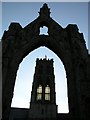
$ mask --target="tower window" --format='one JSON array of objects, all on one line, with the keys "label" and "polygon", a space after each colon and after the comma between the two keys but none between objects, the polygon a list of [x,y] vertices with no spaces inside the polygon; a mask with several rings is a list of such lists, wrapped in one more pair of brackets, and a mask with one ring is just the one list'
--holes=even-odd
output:
[{"label": "tower window", "polygon": [[50,88],[48,84],[45,88],[45,100],[46,100],[50,101]]},{"label": "tower window", "polygon": [[42,98],[42,86],[40,84],[39,87],[37,89],[37,100],[41,100]]}]

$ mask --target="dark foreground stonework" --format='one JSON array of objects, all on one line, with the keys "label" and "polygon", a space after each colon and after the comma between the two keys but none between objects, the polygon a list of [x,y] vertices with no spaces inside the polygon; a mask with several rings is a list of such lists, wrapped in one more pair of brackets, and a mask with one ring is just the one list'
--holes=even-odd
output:
[{"label": "dark foreground stonework", "polygon": [[[25,27],[23,29],[22,26],[18,23],[11,23],[9,27],[8,31],[5,31],[2,38],[2,88],[2,118],[3,120],[7,120],[9,117],[11,107],[11,103],[13,95],[14,86],[18,68],[24,57],[26,56],[31,52],[41,46],[45,46],[54,52],[61,60],[64,66],[66,71],[67,81],[68,90],[69,110],[69,120],[89,120],[90,116],[90,56],[86,47],[85,41],[82,33],[79,33],[79,31],[77,25],[70,24],[65,28],[63,28],[50,17],[50,10],[47,6],[47,4],[44,4],[42,8],[40,10],[38,18],[36,19]],[[40,31],[40,27],[42,27],[43,26],[47,26],[48,28],[48,35],[39,35]],[[61,115],[57,115],[58,117],[57,116],[58,120],[61,116],[63,120],[65,119],[65,115],[59,116]]]}]

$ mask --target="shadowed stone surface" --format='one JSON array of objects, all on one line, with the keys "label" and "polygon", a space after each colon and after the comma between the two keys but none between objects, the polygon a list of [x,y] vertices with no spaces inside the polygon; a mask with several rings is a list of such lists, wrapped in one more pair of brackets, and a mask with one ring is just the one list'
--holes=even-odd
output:
[{"label": "shadowed stone surface", "polygon": [[[2,115],[3,119],[8,119],[10,111],[14,88],[17,71],[19,67],[19,65],[22,61],[25,56],[26,56],[32,51],[36,49],[41,46],[45,46],[54,52],[61,60],[64,65],[66,71],[67,79],[68,90],[69,110],[69,120],[78,120],[76,119],[83,120],[89,120],[88,117],[90,117],[89,111],[90,111],[90,60],[90,56],[86,47],[85,41],[82,33],[79,33],[79,31],[77,25],[70,24],[65,28],[63,28],[50,17],[50,10],[47,5],[48,4],[44,4],[42,8],[40,10],[38,18],[37,18],[32,22],[25,27],[23,29],[22,26],[18,23],[11,23],[9,27],[8,31],[5,31],[2,38],[2,68],[2,79],[3,77],[2,85],[3,89],[2,90],[2,98],[3,96],[2,103]],[[42,27],[45,26],[48,28],[48,35],[39,35],[40,31],[40,27]],[[62,119],[66,118],[64,117],[64,115]]]}]

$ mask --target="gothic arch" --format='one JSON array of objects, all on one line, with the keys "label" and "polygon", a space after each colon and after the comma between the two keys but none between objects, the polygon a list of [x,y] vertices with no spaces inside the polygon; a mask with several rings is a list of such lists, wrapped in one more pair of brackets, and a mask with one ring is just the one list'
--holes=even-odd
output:
[{"label": "gothic arch", "polygon": [[[39,47],[39,48],[37,48],[36,50],[33,50],[32,52],[31,51],[29,55],[28,55],[24,58],[24,60],[19,64],[19,68],[17,74],[18,74],[18,76],[16,76],[17,78],[16,78],[15,83],[16,85],[14,85],[14,96],[13,96],[13,100],[12,101],[14,101],[14,102],[12,102],[13,103],[13,105],[11,105],[12,107],[25,107],[26,108],[27,106],[16,106],[19,105],[19,101],[17,101],[17,103],[15,101],[17,100],[15,100],[16,99],[16,96],[19,96],[20,99],[20,96],[19,95],[20,93],[18,90],[19,94],[16,92],[15,91],[17,91],[18,88],[20,91],[23,91],[24,90],[24,87],[27,87],[25,84],[23,84],[23,86],[20,86],[20,90],[19,87],[17,88],[16,85],[19,86],[20,85],[20,80],[21,80],[21,82],[23,82],[23,80],[27,81],[26,77],[27,78],[28,75],[28,78],[29,78],[29,82],[30,82],[28,87],[29,87],[28,91],[29,95],[28,95],[29,96],[28,98],[30,97],[29,95],[30,95],[30,88],[32,86],[32,79],[34,74],[34,70],[33,73],[31,74],[31,72],[33,68],[31,67],[34,66],[34,63],[35,63],[36,53],[39,57],[36,58],[42,58],[43,59],[44,55],[47,55],[47,60],[48,58],[50,59],[51,57],[49,58],[49,55],[52,56],[53,59],[54,59],[54,73],[55,73],[55,80],[56,82],[55,83],[57,84],[55,86],[56,86],[55,88],[56,88],[56,102],[58,106],[58,113],[61,113],[63,111],[63,114],[65,112],[65,113],[69,113],[69,111],[68,111],[69,109],[68,109],[68,99],[67,98],[68,98],[67,90],[68,89],[66,84],[67,84],[67,79],[66,79],[66,72],[63,64],[62,63],[59,57],[53,52],[49,49],[47,47]],[[24,79],[23,79],[23,76],[21,76],[21,79],[20,79],[20,74],[22,72],[22,75],[25,75],[26,70],[29,73],[24,77]],[[65,96],[66,94],[67,98],[64,100],[65,102],[64,104],[61,103],[63,102],[62,97]],[[28,70],[27,67],[24,68],[24,66],[23,66],[24,64],[27,63],[27,66],[28,66]],[[64,111],[64,109],[65,107],[63,105],[67,104],[66,106],[67,111]],[[41,67],[40,72],[42,71],[42,66],[40,66]],[[28,94],[26,92],[23,93],[24,94],[23,97],[25,94]],[[30,99],[27,100],[28,102],[30,102]],[[65,81],[63,81],[63,83],[61,82],[60,81],[65,80]],[[58,88],[60,88],[60,91],[58,91]],[[58,68],[60,68],[60,70],[58,71]],[[64,86],[64,88],[62,89],[62,86]],[[14,103],[15,102],[17,105],[15,106],[15,104]],[[62,77],[65,77],[65,78],[62,79]],[[48,73],[50,69],[48,69]],[[27,63],[27,61],[30,61]],[[56,61],[59,61],[56,63]],[[58,66],[58,68],[55,67]],[[58,81],[58,78],[60,81]],[[48,81],[47,81],[47,84],[48,84]],[[27,82],[24,82],[24,83],[27,83]],[[63,93],[64,95],[62,96]],[[40,78],[38,78],[39,80]],[[42,51],[44,51],[42,52]],[[48,53],[48,52],[50,52]],[[36,69],[34,68],[34,69]],[[62,70],[62,69],[64,69]],[[63,84],[65,84],[63,85]],[[21,89],[23,89],[21,90]],[[24,98],[25,99],[25,97]],[[58,99],[60,99],[58,100]],[[46,52],[45,52],[46,51]],[[40,54],[40,55],[39,55]],[[55,58],[54,57],[55,57]],[[32,60],[33,59],[33,60]],[[58,63],[58,64],[57,64]],[[23,70],[22,69],[23,69]],[[22,71],[23,71],[23,72]],[[62,72],[63,71],[63,72]],[[31,76],[32,76],[32,77]],[[18,78],[19,78],[19,79]],[[31,80],[30,79],[31,79]],[[62,80],[61,80],[62,79]],[[66,83],[65,83],[66,82]],[[22,84],[22,83],[21,83]],[[31,84],[31,85],[30,84]],[[15,88],[16,87],[16,88]],[[21,103],[21,102],[20,102]],[[23,102],[24,103],[24,102]],[[18,103],[18,104],[17,103]],[[21,105],[21,104],[20,104]],[[60,110],[61,109],[61,110]]]},{"label": "gothic arch", "polygon": [[[9,30],[4,32],[4,34],[2,38],[3,56],[3,118],[8,118],[9,116],[10,109],[12,97],[13,97],[13,92],[15,81],[16,76],[19,65],[25,56],[26,56],[32,51],[41,46],[45,46],[54,52],[61,60],[64,65],[66,71],[67,79],[68,90],[69,108],[69,113],[74,119],[78,117],[79,119],[80,117],[80,94],[79,96],[80,90],[80,78],[77,77],[79,73],[79,71],[77,74],[77,70],[81,61],[82,61],[83,65],[87,63],[87,52],[84,39],[83,36],[83,34],[78,32],[78,28],[77,25],[69,25],[65,28],[63,28],[50,17],[50,10],[47,5],[48,4],[44,4],[39,13],[39,17],[32,22],[30,24],[23,28],[21,26],[19,23],[11,23],[10,27],[9,25]],[[40,30],[39,32],[40,27],[44,27],[42,26],[47,26],[48,28],[48,35],[39,35]],[[7,96],[8,94],[8,98]]]}]

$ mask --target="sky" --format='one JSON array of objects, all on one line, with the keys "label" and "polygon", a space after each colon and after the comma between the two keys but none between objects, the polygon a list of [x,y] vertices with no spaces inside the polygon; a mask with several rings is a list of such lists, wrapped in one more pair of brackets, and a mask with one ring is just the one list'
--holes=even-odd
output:
[{"label": "sky", "polygon": [[88,43],[89,55],[90,53],[90,21],[89,23],[90,19],[90,1],[88,4]]},{"label": "sky", "polygon": [[[20,107],[25,108],[29,107],[30,98],[31,94],[31,89],[36,62],[36,58],[44,58],[46,54],[47,56],[47,58],[52,59],[53,57],[54,63],[55,82],[56,84],[56,103],[58,106],[58,112],[61,113],[66,113],[68,112],[68,108],[67,85],[66,73],[63,65],[61,61],[56,54],[52,52],[52,51],[45,47],[40,47],[32,52],[27,56],[24,58],[19,67],[19,71],[18,69],[17,74],[16,81],[14,91],[14,96],[12,102],[12,107]],[[88,48],[88,3],[86,2],[47,2],[49,9],[50,7],[51,13],[51,17],[64,28],[69,24],[77,24],[80,33],[83,33],[86,43],[86,44]],[[38,17],[39,14],[38,13],[43,4],[44,3],[39,2],[35,3],[31,2],[32,3],[22,2],[18,2],[13,3],[7,2],[6,3],[2,3],[2,34],[0,31],[0,35],[1,37],[4,31],[4,30],[8,30],[8,28],[11,22],[16,22],[20,23],[22,27],[24,27]],[[43,32],[45,33],[45,28]]]},{"label": "sky", "polygon": [[0,0],[3,2],[44,2],[42,1],[49,2],[88,2],[90,0]]}]

